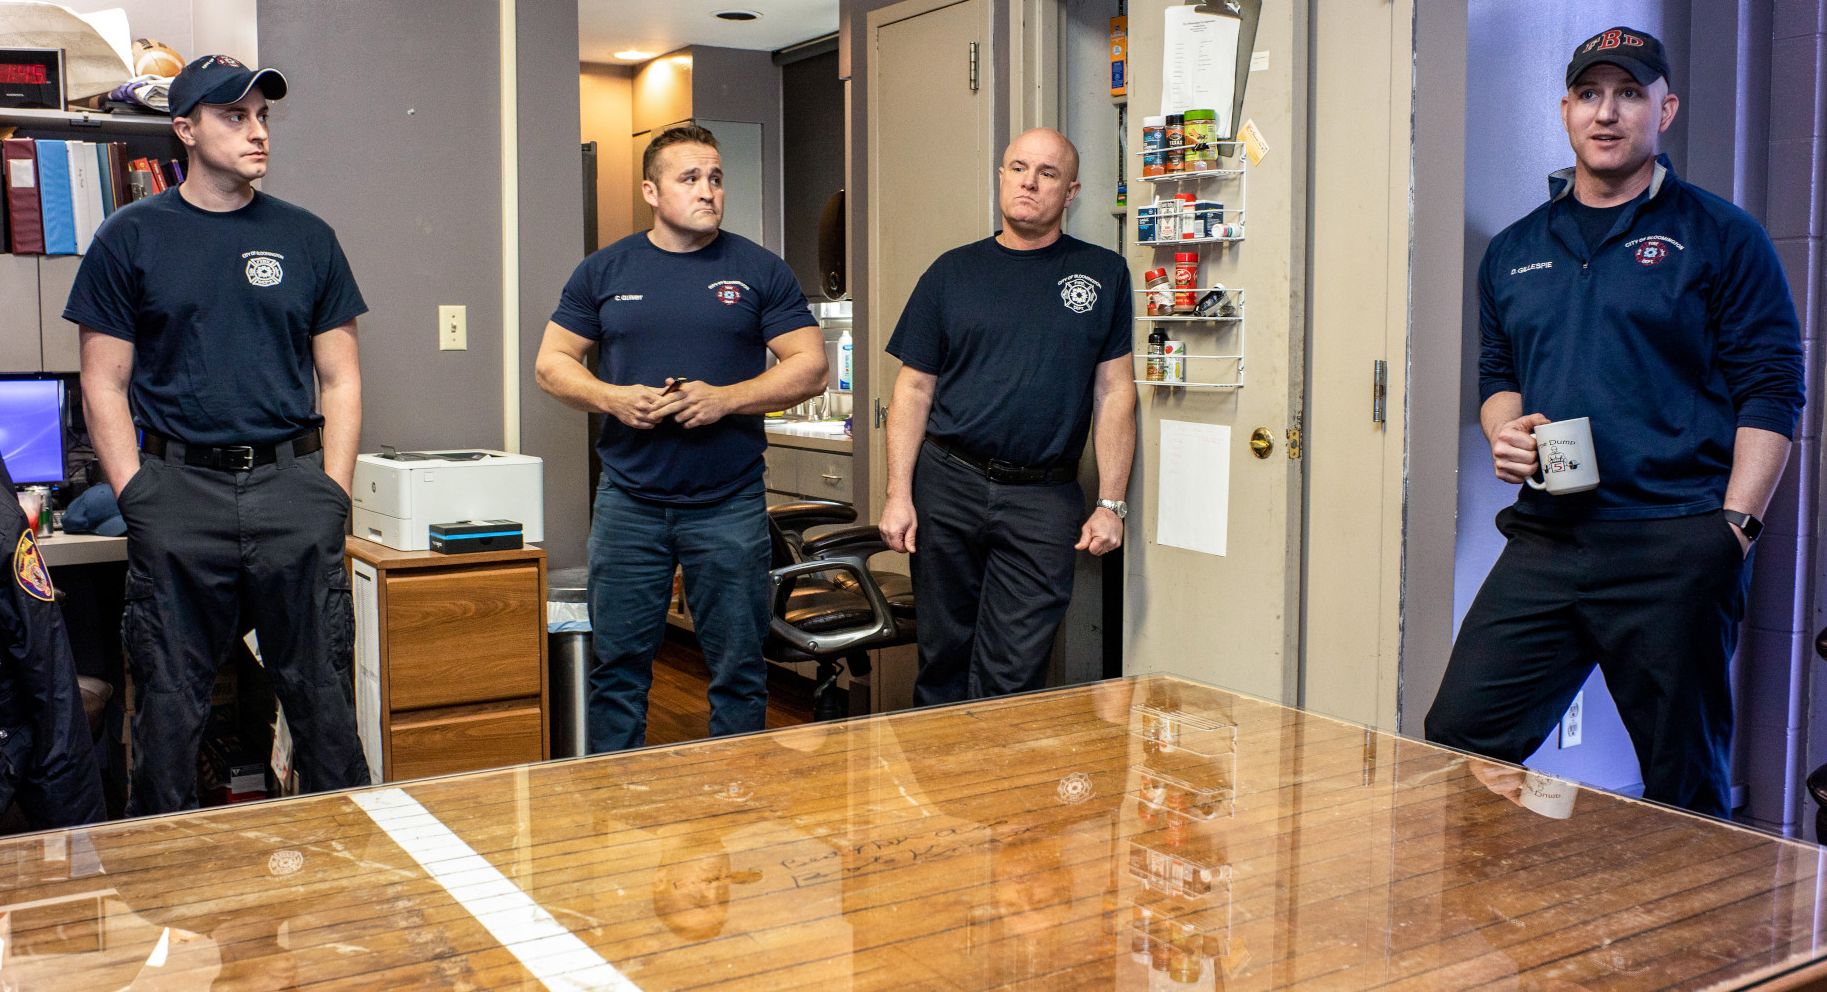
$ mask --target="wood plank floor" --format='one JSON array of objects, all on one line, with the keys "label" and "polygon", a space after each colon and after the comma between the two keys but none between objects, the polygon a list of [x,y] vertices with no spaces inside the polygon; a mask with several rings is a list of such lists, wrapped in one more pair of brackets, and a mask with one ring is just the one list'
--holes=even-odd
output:
[{"label": "wood plank floor", "polygon": [[[647,741],[648,745],[664,745],[702,739],[708,735],[709,708],[707,698],[710,673],[695,642],[688,636],[670,629],[655,662],[653,686],[650,692]],[[772,664],[769,668],[769,701],[765,726],[771,730],[812,721],[811,689],[806,680]]]}]

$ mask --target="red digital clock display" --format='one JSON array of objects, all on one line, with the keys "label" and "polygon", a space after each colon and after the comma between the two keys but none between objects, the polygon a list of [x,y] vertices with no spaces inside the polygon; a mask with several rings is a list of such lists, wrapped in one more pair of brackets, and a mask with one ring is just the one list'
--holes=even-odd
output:
[{"label": "red digital clock display", "polygon": [[48,75],[46,66],[42,64],[0,63],[0,85],[48,85],[50,81]]}]

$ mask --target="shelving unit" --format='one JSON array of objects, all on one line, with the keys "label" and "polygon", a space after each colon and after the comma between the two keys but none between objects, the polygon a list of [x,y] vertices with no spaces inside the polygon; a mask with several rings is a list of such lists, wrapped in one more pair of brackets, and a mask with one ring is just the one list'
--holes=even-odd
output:
[{"label": "shelving unit", "polygon": [[[1187,375],[1178,382],[1146,379],[1147,363],[1157,357],[1143,353],[1134,355],[1137,365],[1136,384],[1147,387],[1225,390],[1241,388],[1244,384],[1246,346],[1244,289],[1216,286],[1202,286],[1178,292],[1190,292],[1200,298],[1214,291],[1223,292],[1235,313],[1224,315],[1142,315],[1134,319],[1153,324],[1211,325],[1213,333],[1234,332],[1234,353],[1217,354],[1188,352],[1176,357],[1187,364]],[[1227,381],[1196,379],[1191,376],[1191,362],[1231,362],[1233,377]],[[1139,296],[1146,297],[1151,290],[1134,290]]]},{"label": "shelving unit", "polygon": [[[1136,320],[1152,324],[1207,325],[1214,333],[1235,332],[1231,352],[1187,352],[1174,357],[1181,363],[1182,377],[1175,381],[1148,379],[1145,370],[1155,356],[1139,353],[1135,385],[1157,388],[1222,391],[1240,389],[1245,385],[1246,327],[1242,288],[1205,285],[1191,289],[1198,299],[1215,290],[1226,294],[1226,306],[1233,312],[1204,315],[1140,315]],[[1130,181],[1155,190],[1205,182],[1234,182],[1237,186],[1232,201],[1224,203],[1221,225],[1238,228],[1235,234],[1187,238],[1136,240],[1136,246],[1187,250],[1206,245],[1234,246],[1246,238],[1247,160],[1243,158],[1242,142],[1223,141],[1173,146],[1159,151],[1213,149],[1237,159],[1236,167],[1174,172],[1155,176],[1134,176]],[[1194,375],[1195,362],[1207,368],[1216,363],[1224,367],[1203,378]],[[1151,203],[1156,206],[1172,201],[1157,194]],[[1150,291],[1142,288],[1135,291],[1144,300]],[[1154,151],[1131,153],[1137,159]]]},{"label": "shelving unit", "polygon": [[169,134],[171,130],[171,118],[165,115],[91,111],[63,111],[24,109],[0,109],[0,127],[11,126],[23,129],[79,129]]}]

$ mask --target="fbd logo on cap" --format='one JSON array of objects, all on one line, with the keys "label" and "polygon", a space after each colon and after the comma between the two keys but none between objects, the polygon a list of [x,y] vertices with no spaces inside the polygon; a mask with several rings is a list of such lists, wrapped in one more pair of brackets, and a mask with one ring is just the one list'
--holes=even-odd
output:
[{"label": "fbd logo on cap", "polygon": [[221,65],[233,68],[247,68],[244,64],[230,56],[224,55],[213,55],[206,59],[199,69],[206,69],[216,65]]},{"label": "fbd logo on cap", "polygon": [[1644,47],[1646,42],[1641,38],[1618,29],[1611,29],[1588,41],[1579,53],[1584,54],[1597,50],[1609,50],[1621,47]]},{"label": "fbd logo on cap", "polygon": [[246,260],[245,270],[246,278],[251,285],[264,288],[279,285],[283,278],[283,269],[280,263],[284,256],[277,253],[261,251],[244,252],[241,257]]}]

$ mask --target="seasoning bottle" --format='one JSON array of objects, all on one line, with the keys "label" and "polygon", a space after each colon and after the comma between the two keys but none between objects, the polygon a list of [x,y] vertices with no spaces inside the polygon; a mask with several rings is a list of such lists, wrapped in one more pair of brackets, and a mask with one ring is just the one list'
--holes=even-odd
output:
[{"label": "seasoning bottle", "polygon": [[1164,139],[1164,173],[1173,174],[1182,172],[1184,168],[1184,117],[1178,113],[1165,116]]},{"label": "seasoning bottle", "polygon": [[1195,239],[1201,236],[1202,228],[1198,218],[1196,193],[1177,193],[1174,198],[1179,203],[1180,235],[1181,240]]},{"label": "seasoning bottle", "polygon": [[1156,201],[1157,214],[1156,219],[1156,241],[1165,241],[1170,242],[1179,240],[1182,222],[1181,205],[1177,198]]},{"label": "seasoning bottle", "polygon": [[1183,129],[1184,143],[1188,145],[1184,155],[1184,169],[1190,172],[1212,171],[1217,166],[1217,148],[1212,144],[1216,139],[1216,115],[1213,109],[1189,109],[1183,113]]},{"label": "seasoning bottle", "polygon": [[1142,139],[1144,152],[1142,176],[1147,177],[1158,176],[1164,174],[1164,159],[1162,149],[1166,143],[1165,138],[1165,116],[1144,116],[1143,122]]},{"label": "seasoning bottle", "polygon": [[1144,281],[1147,292],[1146,316],[1168,316],[1173,312],[1172,282],[1165,267],[1158,267],[1145,272]]},{"label": "seasoning bottle", "polygon": [[1162,382],[1165,376],[1164,350],[1167,339],[1165,329],[1158,325],[1151,330],[1148,338],[1144,379],[1149,382]]},{"label": "seasoning bottle", "polygon": [[1174,314],[1193,315],[1195,311],[1198,282],[1199,254],[1195,252],[1177,252],[1175,256],[1174,277]]}]

